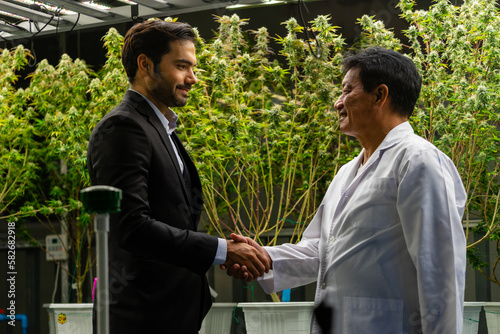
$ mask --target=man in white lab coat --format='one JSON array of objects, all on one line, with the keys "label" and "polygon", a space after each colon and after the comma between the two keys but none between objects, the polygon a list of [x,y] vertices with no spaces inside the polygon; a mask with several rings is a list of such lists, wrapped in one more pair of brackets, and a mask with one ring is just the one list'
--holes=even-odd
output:
[{"label": "man in white lab coat", "polygon": [[[409,58],[394,51],[374,47],[344,58],[343,92],[334,105],[340,116],[340,129],[344,134],[356,137],[364,148],[359,156],[341,168],[331,184],[318,210],[299,243],[260,248],[272,258],[272,270],[258,280],[267,294],[317,281],[315,301],[316,306],[324,302],[332,307],[330,333],[340,334],[445,333],[461,334],[466,262],[466,243],[461,221],[466,200],[466,194],[459,175],[452,161],[432,144],[415,134],[408,121],[420,93],[421,79],[414,64]],[[253,279],[243,269],[235,266],[228,269],[228,274],[248,280]],[[249,243],[259,247],[252,239],[234,235],[235,240]],[[312,333],[323,333],[318,323],[313,321]]]}]

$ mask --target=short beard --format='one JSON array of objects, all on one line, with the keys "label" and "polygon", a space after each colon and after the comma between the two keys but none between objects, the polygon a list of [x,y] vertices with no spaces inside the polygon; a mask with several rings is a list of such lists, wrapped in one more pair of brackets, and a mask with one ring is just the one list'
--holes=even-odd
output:
[{"label": "short beard", "polygon": [[[151,89],[152,94],[159,100],[167,106],[170,107],[184,107],[187,103],[187,98],[178,98],[175,96],[175,92],[166,91],[162,89],[162,85],[156,84],[164,82],[163,78],[160,73],[155,70],[155,81],[154,85]],[[176,90],[178,86],[177,85]]]}]

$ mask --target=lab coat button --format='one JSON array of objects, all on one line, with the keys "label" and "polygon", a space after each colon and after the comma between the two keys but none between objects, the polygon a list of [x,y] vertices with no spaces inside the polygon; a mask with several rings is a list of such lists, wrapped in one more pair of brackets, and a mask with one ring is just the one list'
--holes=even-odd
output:
[{"label": "lab coat button", "polygon": [[329,242],[332,243],[335,241],[335,237],[333,236],[332,235],[329,239]]},{"label": "lab coat button", "polygon": [[327,286],[327,284],[326,283],[322,283],[321,288],[323,290],[325,290]]}]

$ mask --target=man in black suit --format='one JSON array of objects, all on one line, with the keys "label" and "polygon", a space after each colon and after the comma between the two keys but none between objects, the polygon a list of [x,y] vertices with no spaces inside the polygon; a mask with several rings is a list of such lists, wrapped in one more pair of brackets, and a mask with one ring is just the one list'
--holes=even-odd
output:
[{"label": "man in black suit", "polygon": [[205,274],[212,264],[244,265],[255,278],[269,270],[270,263],[252,246],[215,237],[196,231],[203,205],[201,185],[196,168],[175,132],[177,114],[170,108],[185,106],[191,86],[197,82],[193,69],[197,62],[194,43],[195,35],[189,24],[153,20],[135,25],[125,35],[122,53],[122,61],[129,79],[130,87],[121,103],[101,120],[92,133],[88,149],[88,166],[92,185],[109,185],[122,190],[121,212],[110,216],[109,250],[110,278],[110,325],[112,334],[143,333],[197,333],[211,305],[211,299]]}]

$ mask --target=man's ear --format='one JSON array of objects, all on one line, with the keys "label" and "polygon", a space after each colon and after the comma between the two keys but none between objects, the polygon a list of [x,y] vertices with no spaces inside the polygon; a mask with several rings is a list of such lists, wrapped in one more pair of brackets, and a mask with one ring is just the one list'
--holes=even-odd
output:
[{"label": "man's ear", "polygon": [[383,104],[388,100],[389,94],[389,89],[387,85],[383,84],[381,84],[374,89],[374,93],[376,97],[375,102],[382,105]]},{"label": "man's ear", "polygon": [[143,77],[145,77],[149,75],[151,69],[152,70],[153,69],[153,65],[151,59],[144,54],[140,54],[137,58],[138,71],[140,72]]}]

